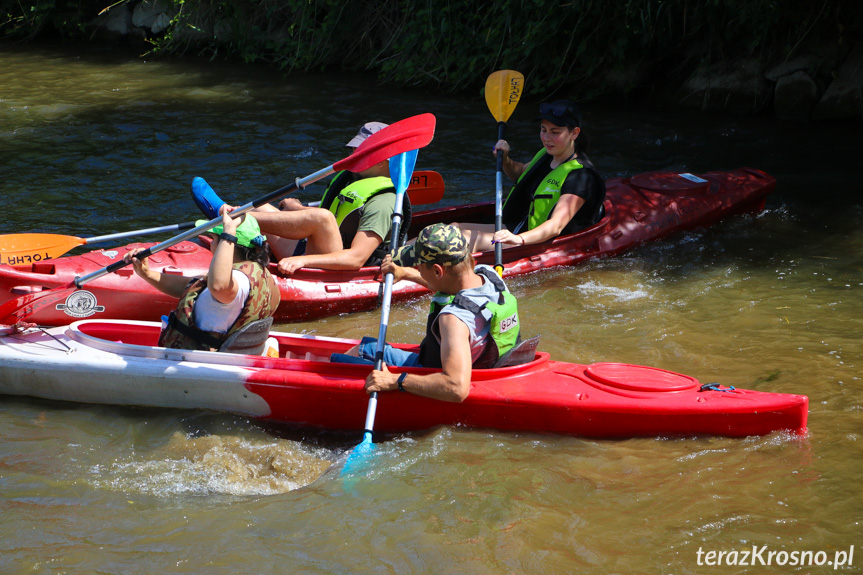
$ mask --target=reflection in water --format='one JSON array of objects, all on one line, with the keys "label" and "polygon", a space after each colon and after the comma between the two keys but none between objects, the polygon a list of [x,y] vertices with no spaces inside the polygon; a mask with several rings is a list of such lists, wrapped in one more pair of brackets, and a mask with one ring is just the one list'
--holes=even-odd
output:
[{"label": "reflection in water", "polygon": [[323,474],[332,462],[310,452],[300,444],[293,441],[280,439],[250,439],[226,435],[209,435],[201,437],[192,437],[176,431],[163,448],[147,454],[145,461],[136,457],[94,467],[92,471],[96,478],[92,483],[99,488],[105,487],[124,492],[134,492],[162,497],[183,494],[210,495],[270,495],[284,493],[310,484]]}]

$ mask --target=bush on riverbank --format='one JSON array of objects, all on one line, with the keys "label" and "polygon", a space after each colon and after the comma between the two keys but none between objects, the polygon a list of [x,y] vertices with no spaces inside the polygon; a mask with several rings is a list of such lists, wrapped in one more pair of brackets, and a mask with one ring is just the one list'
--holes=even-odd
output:
[{"label": "bush on riverbank", "polygon": [[[490,70],[509,68],[525,73],[527,93],[544,95],[565,90],[580,97],[661,95],[683,101],[693,93],[711,107],[692,80],[694,73],[727,76],[749,66],[759,78],[778,63],[808,58],[804,73],[819,93],[823,93],[863,30],[863,3],[857,0],[810,2],[802,0],[629,0],[614,2],[595,0],[465,0],[454,4],[421,0],[201,0],[192,4],[181,0],[121,0],[104,12],[106,0],[36,0],[25,5],[18,0],[0,0],[0,35],[6,38],[36,38],[54,34],[69,38],[90,39],[105,31],[136,39],[156,54],[188,54],[268,63],[290,71],[334,69],[375,71],[384,82],[413,86],[434,86],[452,91],[479,90]],[[770,100],[773,93],[744,77],[754,103],[748,112],[757,112]],[[711,99],[722,99],[722,91]]]}]

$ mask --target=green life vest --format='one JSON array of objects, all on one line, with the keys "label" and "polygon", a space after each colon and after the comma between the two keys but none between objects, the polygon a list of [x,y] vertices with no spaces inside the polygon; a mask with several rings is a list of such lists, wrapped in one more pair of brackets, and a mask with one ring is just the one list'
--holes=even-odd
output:
[{"label": "green life vest", "polygon": [[[534,229],[548,219],[561,194],[561,188],[568,174],[573,171],[584,167],[576,158],[562,164],[553,169],[545,177],[532,193],[532,197],[528,213],[527,229]],[[532,179],[529,175],[536,165],[547,153],[544,148],[536,154],[511,190],[504,205],[512,198],[517,197],[522,190],[520,185],[524,179],[527,183]]]},{"label": "green life vest", "polygon": [[423,367],[442,367],[439,325],[436,320],[445,306],[454,305],[462,308],[476,315],[480,314],[483,309],[487,309],[493,313],[490,322],[490,340],[482,353],[473,364],[473,368],[492,368],[497,361],[520,341],[520,325],[516,298],[506,288],[504,283],[494,271],[486,267],[478,267],[474,270],[491,282],[498,294],[498,301],[479,304],[462,294],[449,295],[438,292],[432,301],[427,322],[426,335],[420,345],[419,362]]},{"label": "green life vest", "polygon": [[[328,210],[334,214],[338,225],[344,249],[349,249],[359,228],[364,206],[371,198],[383,193],[395,193],[391,179],[382,176],[356,180],[352,172],[342,171],[335,176],[328,186],[322,198],[320,207]],[[390,252],[390,238],[388,234],[382,238],[382,243],[365,264],[366,266],[379,264],[383,257]],[[406,193],[403,202],[403,216],[400,232],[400,244],[406,240],[410,224],[411,206]]]},{"label": "green life vest", "polygon": [[280,302],[280,296],[278,287],[269,271],[254,262],[233,263],[232,268],[243,272],[250,279],[250,291],[239,316],[226,333],[204,331],[197,328],[194,318],[194,309],[196,300],[207,286],[207,276],[191,281],[181,296],[176,309],[170,313],[167,325],[160,335],[158,345],[162,347],[197,350],[216,351],[231,334],[251,322],[273,316]]}]

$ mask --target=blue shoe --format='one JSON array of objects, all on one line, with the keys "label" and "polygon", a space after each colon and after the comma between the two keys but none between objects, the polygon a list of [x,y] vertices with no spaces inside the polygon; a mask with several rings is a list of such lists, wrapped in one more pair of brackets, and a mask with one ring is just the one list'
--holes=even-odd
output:
[{"label": "blue shoe", "polygon": [[194,201],[200,210],[211,220],[219,216],[220,207],[226,203],[221,200],[208,183],[202,177],[195,177],[192,182],[191,187],[192,196]]}]

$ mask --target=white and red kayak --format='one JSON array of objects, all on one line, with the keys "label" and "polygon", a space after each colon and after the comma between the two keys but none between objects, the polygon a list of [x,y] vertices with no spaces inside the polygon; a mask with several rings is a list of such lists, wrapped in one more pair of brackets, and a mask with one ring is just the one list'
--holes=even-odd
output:
[{"label": "white and red kayak", "polygon": [[[645,242],[657,240],[674,232],[709,225],[731,215],[760,211],[775,187],[775,179],[760,170],[745,168],[729,171],[700,174],[655,172],[608,180],[604,219],[590,228],[540,244],[503,250],[504,278],[508,278],[558,266],[574,266],[588,259],[613,256]],[[135,275],[130,266],[102,277],[59,299],[42,298],[46,291],[69,285],[76,279],[115,263],[134,247],[153,247],[153,243],[142,243],[49,260],[4,262],[0,253],[0,303],[22,312],[17,315],[0,315],[0,323],[15,323],[21,319],[43,325],[64,325],[83,317],[157,321],[175,308],[176,300],[163,294]],[[279,275],[274,263],[270,266],[280,291],[280,304],[275,314],[275,322],[303,321],[336,314],[376,309],[380,287],[379,267],[367,267],[354,272],[302,269],[290,276]],[[211,254],[200,242],[185,241],[150,257],[151,268],[168,274],[203,275],[208,268]],[[492,202],[437,209],[414,214],[410,234],[414,238],[423,227],[438,222],[493,222],[494,208]],[[394,303],[427,294],[424,288],[407,280],[393,285]],[[494,264],[494,251],[475,254],[479,263]]]},{"label": "white and red kayak", "polygon": [[[90,319],[62,327],[0,330],[0,394],[99,404],[214,410],[294,425],[343,430],[363,430],[368,398],[362,387],[371,367],[329,362],[330,353],[347,351],[357,340],[270,333],[279,343],[280,357],[270,357],[169,349],[154,346],[161,328],[158,323]],[[473,371],[469,397],[459,405],[401,393],[388,393],[380,395],[375,425],[379,432],[401,432],[450,425],[607,438],[645,436],[716,435],[737,437],[767,434],[781,429],[803,434],[807,426],[808,400],[806,396],[737,389],[716,385],[706,386],[693,377],[655,368],[618,363],[583,365],[552,361],[547,353],[537,352],[533,361],[519,366]],[[429,373],[432,369],[404,369],[412,373]],[[408,350],[417,346],[398,345]]]}]

